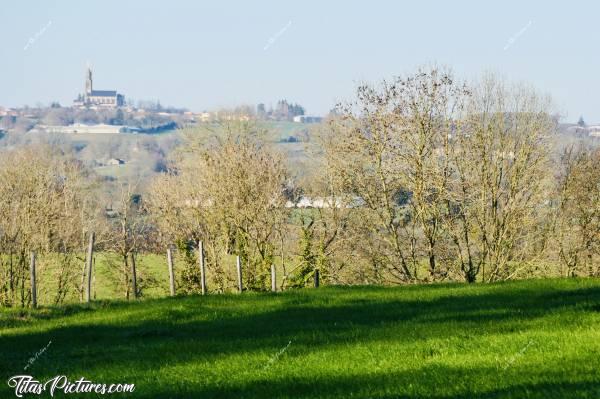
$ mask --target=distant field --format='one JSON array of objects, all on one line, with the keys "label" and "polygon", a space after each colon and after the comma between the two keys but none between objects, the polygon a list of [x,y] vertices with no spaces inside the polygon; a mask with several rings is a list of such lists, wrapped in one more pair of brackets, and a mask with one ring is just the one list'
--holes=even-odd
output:
[{"label": "distant field", "polygon": [[[135,142],[142,139],[153,138],[159,139],[165,136],[177,134],[181,131],[176,129],[152,134],[142,133],[96,134],[92,133],[88,134],[66,134],[62,137],[68,138],[75,143],[84,144],[96,142],[108,142],[118,140],[128,142]],[[281,140],[286,139],[303,130],[308,129],[317,125],[283,121],[265,121],[258,124],[269,131],[267,139],[272,142],[278,142]]]},{"label": "distant field", "polygon": [[284,121],[269,121],[261,123],[273,133],[272,141],[278,141],[289,137],[305,129],[309,129],[311,127],[316,125]]},{"label": "distant field", "polygon": [[[156,174],[152,170],[152,164],[147,164],[147,158],[137,159],[143,154],[139,152],[139,148],[145,143],[155,141],[159,143],[164,140],[181,138],[181,130],[174,130],[153,134],[135,134],[131,133],[109,134],[88,134],[64,135],[78,148],[91,147],[93,155],[85,155],[89,158],[100,160],[121,156],[126,162],[124,165],[100,166],[94,169],[99,175],[117,178],[127,178],[148,177]],[[283,122],[267,121],[259,124],[269,131],[265,139],[285,154],[291,167],[298,170],[303,170],[302,162],[307,161],[306,142],[289,142],[290,137],[299,137],[304,130],[311,129],[317,125],[281,121]],[[111,148],[118,148],[121,150],[112,153],[107,150]],[[122,153],[129,155],[118,155]]]},{"label": "distant field", "polygon": [[[100,252],[95,254],[94,273],[92,283],[92,297],[98,300],[116,300],[125,298],[125,293],[119,280],[120,276],[121,260],[114,253]],[[139,283],[143,290],[143,297],[148,298],[159,298],[167,296],[169,292],[167,262],[164,256],[153,254],[145,254],[136,256],[136,266]],[[56,263],[47,262],[42,256],[38,261],[37,281],[38,285],[38,303],[43,306],[52,305],[56,292]],[[79,294],[75,289],[71,289],[65,300],[66,304],[80,302]],[[83,261],[79,261],[74,267],[76,273],[80,275]],[[175,257],[176,273],[179,273],[180,264]],[[80,254],[81,259],[86,255]]]},{"label": "distant field", "polygon": [[[136,258],[136,265],[138,278],[145,280],[151,279],[152,283],[147,287],[143,289],[143,296],[147,298],[158,298],[167,296],[169,294],[168,275],[166,256],[162,256],[153,254],[145,254]],[[116,299],[120,299],[125,297],[124,292],[119,291],[119,286],[115,282],[115,275],[117,275],[115,268],[120,267],[120,260],[113,255],[105,253],[101,253],[96,256],[96,272],[93,289],[94,294],[96,298],[101,300]]]},{"label": "distant field", "polygon": [[[97,252],[94,256],[94,270],[92,282],[92,298],[99,301],[118,300],[125,299],[125,291],[121,273],[122,267],[122,259],[112,252]],[[163,298],[169,296],[169,279],[166,254],[145,253],[136,255],[136,265],[138,284],[138,289],[142,289],[141,296],[146,299]],[[46,261],[45,257],[39,257],[37,263],[38,303],[42,306],[52,306],[56,291],[56,263]],[[174,250],[173,254],[176,283],[176,290],[179,290],[178,278],[180,277],[184,264],[178,252]],[[63,303],[67,305],[82,302],[79,293],[72,287]],[[224,271],[231,281],[235,280],[235,257],[231,255]],[[74,267],[79,284],[83,263],[81,259]],[[209,290],[216,290],[211,284],[212,270],[207,270]],[[278,285],[282,282],[282,271],[278,269]],[[79,257],[83,259],[86,255],[80,253]],[[235,289],[232,282],[229,289]]]},{"label": "distant field", "polygon": [[[26,371],[41,381],[63,374],[74,380],[83,377],[98,383],[135,383],[135,393],[110,397],[161,398],[532,398],[600,398],[600,279],[568,279],[559,280],[534,280],[488,285],[437,285],[394,287],[328,287],[272,294],[194,296],[147,300],[138,303],[98,302],[89,307],[80,305],[63,308],[44,308],[37,311],[0,310],[0,374],[4,380],[21,373],[31,357],[42,348],[47,348]],[[15,397],[4,383],[0,388],[1,398]],[[68,397],[96,397],[92,395]]]}]

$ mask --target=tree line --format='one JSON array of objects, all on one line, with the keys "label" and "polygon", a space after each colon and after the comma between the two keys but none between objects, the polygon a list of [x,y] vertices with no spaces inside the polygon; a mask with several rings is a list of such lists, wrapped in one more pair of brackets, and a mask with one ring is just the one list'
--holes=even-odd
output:
[{"label": "tree line", "polygon": [[[210,124],[210,131],[191,130],[172,156],[165,171],[146,184],[123,182],[110,208],[97,199],[103,185],[92,173],[67,155],[49,147],[27,147],[6,152],[0,161],[0,301],[5,305],[29,305],[29,252],[43,254],[43,262],[56,265],[47,279],[53,280],[53,303],[61,304],[69,292],[83,294],[85,248],[90,232],[96,233],[96,250],[117,254],[120,260],[113,276],[127,298],[140,296],[145,288],[157,282],[135,271],[136,257],[173,248],[178,255],[177,290],[181,293],[201,292],[197,245],[204,245],[208,292],[227,292],[236,289],[234,259],[238,256],[243,266],[244,287],[249,290],[270,290],[271,265],[276,266],[282,289],[306,287],[319,271],[322,284],[406,284],[447,281],[490,282],[522,278],[557,276],[597,276],[600,272],[600,150],[573,146],[559,150],[554,141],[558,123],[550,99],[527,85],[514,85],[488,74],[474,82],[461,81],[444,68],[432,67],[376,85],[360,85],[353,101],[340,104],[309,145],[310,160],[304,171],[292,170],[285,156],[264,140],[263,126],[250,120]],[[297,207],[309,197],[313,207]]]}]

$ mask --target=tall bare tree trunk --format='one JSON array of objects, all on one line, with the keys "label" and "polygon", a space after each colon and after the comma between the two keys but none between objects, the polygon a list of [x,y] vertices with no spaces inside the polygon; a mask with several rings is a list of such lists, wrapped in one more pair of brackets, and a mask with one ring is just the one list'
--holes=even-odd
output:
[{"label": "tall bare tree trunk", "polygon": [[95,239],[95,233],[91,232],[89,237],[89,241],[87,255],[87,282],[86,297],[86,301],[88,304],[91,300],[91,288],[93,268],[93,250]]},{"label": "tall bare tree trunk", "polygon": [[131,252],[131,276],[132,288],[134,299],[138,298],[137,280],[137,276],[136,265],[135,256],[134,252]]}]

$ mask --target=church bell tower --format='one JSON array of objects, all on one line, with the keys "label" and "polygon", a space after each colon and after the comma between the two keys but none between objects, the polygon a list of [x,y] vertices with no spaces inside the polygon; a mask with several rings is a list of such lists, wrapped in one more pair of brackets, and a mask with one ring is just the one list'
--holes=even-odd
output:
[{"label": "church bell tower", "polygon": [[85,93],[86,96],[90,96],[92,93],[92,72],[91,67],[88,63],[86,74]]}]

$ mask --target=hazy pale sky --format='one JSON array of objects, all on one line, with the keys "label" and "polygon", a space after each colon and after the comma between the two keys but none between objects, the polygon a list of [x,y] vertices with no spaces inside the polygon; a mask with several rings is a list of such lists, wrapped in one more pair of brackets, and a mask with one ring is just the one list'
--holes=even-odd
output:
[{"label": "hazy pale sky", "polygon": [[160,99],[162,104],[189,108],[195,111],[263,102],[268,105],[282,98],[302,104],[310,114],[325,114],[337,101],[350,98],[359,81],[374,82],[413,70],[418,65],[434,63],[450,66],[460,76],[471,79],[486,70],[496,71],[511,80],[526,81],[551,94],[566,120],[575,121],[582,114],[588,122],[600,122],[600,3],[595,1],[498,1],[494,2],[472,1],[187,1],[4,1],[0,7],[0,106],[18,106],[55,101],[68,105],[84,88],[84,71],[87,60],[93,65],[95,89],[116,89],[128,98],[149,100]]}]

